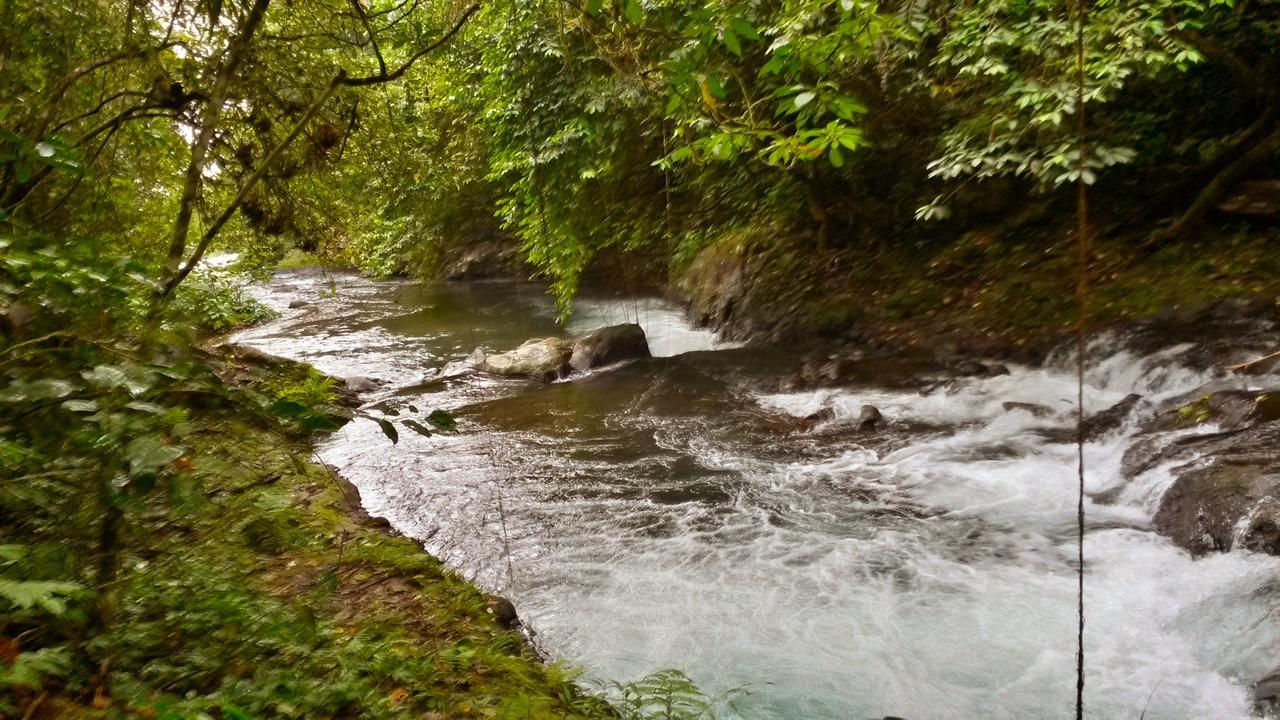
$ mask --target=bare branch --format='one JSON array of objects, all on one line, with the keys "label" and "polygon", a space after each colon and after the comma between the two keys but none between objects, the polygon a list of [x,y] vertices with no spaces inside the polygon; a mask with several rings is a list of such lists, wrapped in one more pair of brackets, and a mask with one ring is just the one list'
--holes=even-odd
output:
[{"label": "bare branch", "polygon": [[480,3],[475,3],[468,7],[452,28],[434,42],[415,53],[402,65],[390,73],[382,72],[377,75],[353,78],[345,78],[341,83],[346,86],[355,87],[373,85],[394,81],[404,75],[419,59],[442,46],[461,30],[466,23],[480,8]]}]

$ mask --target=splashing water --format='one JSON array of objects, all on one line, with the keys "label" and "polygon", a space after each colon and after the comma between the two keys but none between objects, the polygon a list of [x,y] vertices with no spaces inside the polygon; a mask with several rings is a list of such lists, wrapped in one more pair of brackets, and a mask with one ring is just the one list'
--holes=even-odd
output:
[{"label": "splashing water", "polygon": [[[930,717],[1069,717],[1074,699],[1074,447],[1054,432],[1074,423],[1074,380],[1068,358],[924,391],[894,384],[783,394],[768,391],[786,359],[762,350],[722,347],[662,301],[585,297],[567,330],[573,334],[620,321],[644,326],[656,359],[552,385],[477,376],[440,377],[439,369],[480,347],[504,350],[530,337],[559,333],[551,302],[530,286],[494,283],[437,287],[293,271],[260,291],[285,317],[241,334],[235,340],[310,362],[335,375],[372,375],[388,383],[371,401],[406,412],[446,408],[457,415],[461,432],[427,437],[406,431],[393,447],[373,422],[357,420],[323,442],[319,453],[360,487],[367,506],[481,584],[511,597],[546,649],[606,679],[628,680],[662,667],[680,667],[712,693],[747,684],[752,694],[737,709],[749,718]],[[1170,718],[1249,717],[1249,683],[1273,668],[1280,643],[1279,558],[1238,552],[1195,560],[1149,529],[1152,514],[1173,475],[1157,466],[1123,487],[1115,504],[1088,504],[1088,716]],[[1134,391],[1156,401],[1195,388],[1210,377],[1177,364],[1178,347],[1147,358],[1115,351],[1089,368],[1086,393],[1089,410],[1104,409]],[[1121,489],[1120,463],[1132,426],[1087,445],[1088,492]],[[890,421],[887,430],[870,437],[854,430],[863,403],[876,404]],[[1051,410],[1045,417],[1003,409],[1006,401],[1038,402]],[[835,418],[811,430],[794,419],[830,406]],[[1095,340],[1096,355],[1118,341]]]}]

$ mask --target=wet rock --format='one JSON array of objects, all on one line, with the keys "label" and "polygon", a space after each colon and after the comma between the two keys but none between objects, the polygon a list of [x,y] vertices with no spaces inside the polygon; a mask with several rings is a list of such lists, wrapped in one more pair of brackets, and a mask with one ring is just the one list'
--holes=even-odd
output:
[{"label": "wet rock", "polygon": [[1280,420],[1280,388],[1263,391],[1239,390],[1239,383],[1231,380],[1221,380],[1212,382],[1193,391],[1174,398],[1162,404],[1154,418],[1147,425],[1147,430],[1168,430],[1212,424],[1223,430],[1234,430],[1262,422]]},{"label": "wet rock", "polygon": [[578,339],[574,342],[569,364],[573,371],[580,372],[627,360],[652,357],[644,331],[638,324],[630,323],[603,328]]},{"label": "wet rock", "polygon": [[559,338],[550,337],[539,339],[531,339],[513,351],[486,356],[481,362],[479,369],[494,374],[512,377],[526,377],[549,381],[564,377],[569,373],[569,362],[573,352],[573,341]]},{"label": "wet rock", "polygon": [[1179,545],[1196,554],[1240,548],[1280,555],[1280,421],[1271,421],[1241,430],[1182,438],[1172,443],[1156,457],[1156,461],[1176,461],[1186,459],[1188,463],[1174,470],[1176,478],[1162,499],[1154,519],[1156,528]]},{"label": "wet rock", "polygon": [[1273,717],[1280,712],[1280,666],[1256,682],[1254,689],[1255,713],[1261,717]]},{"label": "wet rock", "polygon": [[991,377],[1010,374],[1009,368],[1001,363],[986,363],[964,359],[949,362],[949,370],[955,377]]},{"label": "wet rock", "polygon": [[1026,412],[1035,417],[1046,417],[1053,414],[1052,408],[1044,405],[1034,403],[1014,401],[1007,401],[1002,404],[1003,409],[1007,412],[1021,411]]},{"label": "wet rock", "polygon": [[806,430],[810,430],[822,423],[829,422],[835,418],[835,410],[830,407],[825,407],[802,418],[801,421],[802,429]]},{"label": "wet rock", "polygon": [[1087,416],[1084,421],[1084,432],[1086,439],[1096,440],[1121,427],[1142,400],[1142,396],[1138,394],[1129,394],[1119,402],[1106,409]]},{"label": "wet rock", "polygon": [[521,623],[513,603],[504,597],[498,596],[492,596],[486,604],[486,608],[489,613],[493,614],[500,625],[507,629],[516,629],[520,627]]},{"label": "wet rock", "polygon": [[297,309],[301,308],[306,307],[310,304],[308,301],[300,299],[295,299],[288,304],[288,309]]},{"label": "wet rock", "polygon": [[377,380],[372,378],[360,376],[354,376],[344,379],[344,383],[347,389],[355,393],[361,393],[374,392],[381,388],[381,383]]},{"label": "wet rock", "polygon": [[879,409],[873,405],[865,404],[861,406],[859,418],[859,429],[864,431],[873,430],[884,421],[884,417]]},{"label": "wet rock", "polygon": [[984,364],[976,361],[968,360],[961,360],[953,363],[950,368],[951,372],[955,375],[961,377],[970,377],[983,376],[988,374],[988,367]]}]

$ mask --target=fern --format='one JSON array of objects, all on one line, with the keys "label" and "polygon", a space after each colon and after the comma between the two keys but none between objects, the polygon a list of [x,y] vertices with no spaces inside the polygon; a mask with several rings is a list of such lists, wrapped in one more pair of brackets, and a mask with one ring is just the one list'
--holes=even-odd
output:
[{"label": "fern", "polygon": [[616,698],[614,704],[623,720],[715,720],[717,707],[724,703],[731,703],[732,699],[746,693],[745,688],[735,688],[718,697],[707,696],[685,673],[675,669],[667,669],[658,671],[632,683],[612,685]]},{"label": "fern", "polygon": [[0,597],[22,610],[38,607],[55,616],[65,614],[66,606],[63,598],[71,596],[79,592],[83,588],[76,583],[53,581],[29,581],[0,578]]}]

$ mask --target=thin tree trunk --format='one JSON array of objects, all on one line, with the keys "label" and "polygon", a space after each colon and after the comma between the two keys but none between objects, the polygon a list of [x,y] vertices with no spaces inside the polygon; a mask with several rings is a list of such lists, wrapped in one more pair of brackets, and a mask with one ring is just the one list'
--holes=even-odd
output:
[{"label": "thin tree trunk", "polygon": [[216,133],[223,105],[232,79],[248,52],[253,35],[262,22],[270,0],[256,0],[237,34],[229,43],[224,64],[219,72],[207,102],[198,135],[192,147],[176,220],[172,231],[166,269],[166,283],[170,282],[180,270],[192,218],[202,183],[208,153]]},{"label": "thin tree trunk", "polygon": [[94,623],[98,631],[109,627],[115,613],[119,593],[116,587],[119,573],[123,524],[123,512],[117,505],[109,503],[108,497],[104,491],[103,500],[108,503],[101,520],[98,548],[98,559],[95,582],[97,593]]}]

